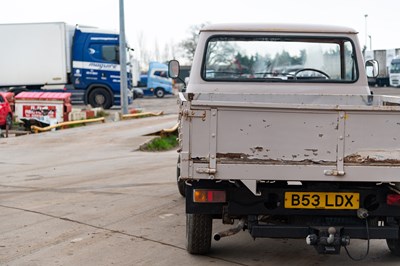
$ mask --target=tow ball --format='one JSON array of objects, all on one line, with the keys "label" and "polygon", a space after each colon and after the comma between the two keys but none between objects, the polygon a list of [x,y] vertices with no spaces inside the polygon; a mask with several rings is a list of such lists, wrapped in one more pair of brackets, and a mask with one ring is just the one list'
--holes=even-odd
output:
[{"label": "tow ball", "polygon": [[326,230],[321,228],[315,228],[315,233],[311,234],[306,237],[306,244],[314,246],[319,254],[339,254],[341,246],[346,246],[350,244],[350,236],[341,236],[338,230],[334,227],[330,227]]}]

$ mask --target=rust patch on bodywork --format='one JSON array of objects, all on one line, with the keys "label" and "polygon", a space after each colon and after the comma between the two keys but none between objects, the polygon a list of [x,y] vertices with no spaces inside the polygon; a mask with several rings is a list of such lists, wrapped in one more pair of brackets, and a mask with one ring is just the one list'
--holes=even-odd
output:
[{"label": "rust patch on bodywork", "polygon": [[[270,164],[293,165],[328,165],[335,164],[335,161],[330,162],[326,161],[317,161],[308,159],[302,160],[295,159],[299,156],[293,155],[292,160],[278,159],[272,159],[267,157],[263,159],[258,158],[254,158],[250,155],[242,153],[217,153],[216,156],[219,163],[232,163],[255,164]],[[344,158],[344,163],[351,165],[361,165],[392,166],[396,166],[400,165],[400,157],[399,159],[388,156],[382,156],[382,154],[376,154],[368,156],[364,156],[361,154],[352,154]],[[198,158],[194,161],[200,161],[204,162],[209,160],[206,158]],[[304,155],[305,158],[309,156]]]},{"label": "rust patch on bodywork", "polygon": [[258,147],[250,148],[250,149],[253,153],[260,152],[262,152],[264,150],[263,147],[256,146]]},{"label": "rust patch on bodywork", "polygon": [[[228,164],[231,163],[254,164],[271,164],[278,165],[276,164],[283,165],[333,165],[337,162],[316,161],[305,159],[307,160],[282,160],[267,158],[263,159],[257,158],[253,158],[247,154],[237,153],[217,153],[216,158],[217,156],[218,163],[224,163]],[[200,161],[208,161],[205,157]],[[201,160],[196,160],[199,161]]]},{"label": "rust patch on bodywork", "polygon": [[386,157],[384,153],[378,154],[379,153],[373,154],[371,152],[371,155],[353,154],[349,155],[344,158],[344,162],[349,164],[353,164],[374,165],[400,165],[400,157],[399,159],[388,156],[387,155]]},{"label": "rust patch on bodywork", "polygon": [[225,158],[226,159],[242,159],[247,158],[247,155],[238,153],[217,153],[216,155],[217,159]]},{"label": "rust patch on bodywork", "polygon": [[305,149],[305,151],[309,152],[313,152],[311,153],[315,156],[318,156],[318,149],[313,149],[309,148],[311,149]]}]

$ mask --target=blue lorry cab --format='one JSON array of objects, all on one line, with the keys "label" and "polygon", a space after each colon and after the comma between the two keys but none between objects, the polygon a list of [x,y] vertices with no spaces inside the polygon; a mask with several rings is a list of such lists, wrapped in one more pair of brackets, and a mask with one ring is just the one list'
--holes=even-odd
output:
[{"label": "blue lorry cab", "polygon": [[[99,31],[94,28],[79,28],[77,27],[73,36],[72,45],[72,67],[71,80],[74,88],[84,90],[84,102],[96,107],[100,106],[107,109],[114,105],[121,105],[120,88],[120,75],[119,52],[119,34],[112,32]],[[132,76],[128,66],[128,102],[132,103],[132,94],[130,90],[132,87]]]}]

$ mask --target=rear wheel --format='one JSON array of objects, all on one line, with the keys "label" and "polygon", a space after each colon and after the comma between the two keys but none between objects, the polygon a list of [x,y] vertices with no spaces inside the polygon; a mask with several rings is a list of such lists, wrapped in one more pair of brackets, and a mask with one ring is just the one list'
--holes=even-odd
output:
[{"label": "rear wheel", "polygon": [[8,125],[8,129],[11,129],[12,127],[12,116],[9,112],[9,114],[7,114],[4,125],[0,125],[2,126],[0,128],[5,129],[6,129]]},{"label": "rear wheel", "polygon": [[177,167],[177,184],[179,192],[181,195],[181,196],[185,197],[186,193],[185,194],[186,187],[186,185],[185,181],[180,179],[179,176],[180,178],[180,157],[178,158]]},{"label": "rear wheel", "polygon": [[112,95],[104,88],[95,88],[90,92],[88,100],[89,104],[93,107],[101,107],[104,109],[109,109],[112,105]]},{"label": "rear wheel", "polygon": [[164,89],[160,88],[158,88],[155,90],[155,94],[157,98],[163,98],[165,94],[165,93]]},{"label": "rear wheel", "polygon": [[186,214],[186,225],[187,251],[192,254],[204,254],[208,253],[211,247],[212,222],[212,218],[211,215],[203,214]]},{"label": "rear wheel", "polygon": [[397,255],[395,256],[400,256],[400,240],[398,239],[386,239],[386,240],[388,247],[392,254]]}]

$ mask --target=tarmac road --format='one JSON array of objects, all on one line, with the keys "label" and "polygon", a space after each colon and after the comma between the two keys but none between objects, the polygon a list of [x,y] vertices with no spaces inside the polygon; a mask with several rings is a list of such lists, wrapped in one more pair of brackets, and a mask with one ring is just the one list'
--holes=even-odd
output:
[{"label": "tarmac road", "polygon": [[380,95],[388,95],[399,96],[400,94],[400,88],[390,87],[370,87],[370,89],[375,93],[373,94]]},{"label": "tarmac road", "polygon": [[[339,255],[318,255],[313,248],[305,244],[305,240],[267,239],[253,240],[246,231],[212,244],[212,252],[206,256],[192,256],[185,251],[185,226],[184,199],[180,197],[176,187],[176,151],[154,153],[137,151],[138,147],[151,137],[143,135],[174,125],[178,119],[175,114],[165,116],[115,122],[7,139],[0,139],[0,265],[282,265],[361,265],[350,260],[344,251]],[[400,260],[389,253],[385,241],[375,240],[371,242],[369,255],[362,265],[399,265]],[[354,241],[349,248],[352,255],[357,258],[366,252],[367,241]],[[214,221],[214,232],[228,228],[218,221]]]}]

